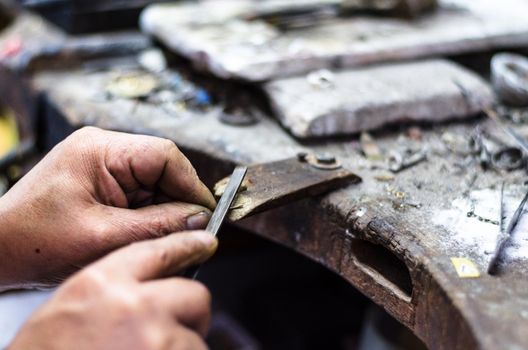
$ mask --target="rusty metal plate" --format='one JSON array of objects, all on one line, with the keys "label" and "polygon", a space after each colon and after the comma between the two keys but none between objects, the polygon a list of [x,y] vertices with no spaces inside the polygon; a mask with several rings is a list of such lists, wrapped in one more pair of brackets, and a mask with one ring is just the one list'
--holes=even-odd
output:
[{"label": "rusty metal plate", "polygon": [[[357,183],[362,181],[357,175],[341,166],[338,160],[330,156],[322,156],[304,155],[297,158],[291,158],[280,161],[255,165],[249,167],[239,193],[232,206],[228,216],[231,221],[236,221],[260,212],[281,206],[305,197],[315,196],[348,184]],[[222,193],[229,178],[225,178],[215,185],[215,195],[220,196]]]}]

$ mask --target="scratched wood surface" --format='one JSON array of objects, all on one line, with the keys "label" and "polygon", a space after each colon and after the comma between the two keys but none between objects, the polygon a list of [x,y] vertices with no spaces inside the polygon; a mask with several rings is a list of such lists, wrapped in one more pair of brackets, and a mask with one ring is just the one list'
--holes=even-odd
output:
[{"label": "scratched wood surface", "polygon": [[[369,161],[361,154],[358,137],[300,143],[284,130],[271,118],[264,118],[256,125],[241,127],[225,125],[218,121],[219,110],[214,105],[208,112],[192,111],[177,113],[145,101],[101,98],[101,93],[117,71],[91,71],[73,70],[60,73],[41,73],[34,80],[34,87],[45,95],[47,103],[47,117],[55,123],[60,119],[67,122],[64,132],[86,125],[138,133],[147,133],[172,139],[187,153],[204,179],[210,186],[230,172],[235,164],[259,163],[292,157],[301,151],[327,151],[337,156],[363,179],[361,183],[318,197],[309,198],[243,220],[239,224],[261,235],[300,252],[333,270],[411,329],[433,349],[524,349],[528,347],[528,295],[527,240],[521,235],[508,253],[509,261],[503,273],[495,278],[485,273],[498,232],[497,227],[500,184],[507,181],[507,202],[510,207],[521,199],[526,189],[526,171],[484,171],[473,157],[468,155],[468,138],[476,127],[495,133],[497,129],[490,120],[479,118],[463,123],[453,123],[422,127],[421,136],[405,127],[396,127],[373,136],[384,154],[409,148],[427,150],[428,160],[394,175],[387,171],[385,161]],[[469,258],[481,272],[480,278],[460,278],[451,261],[453,257]],[[528,138],[528,127],[516,126],[519,133]],[[528,223],[523,218],[520,233],[527,231]]]},{"label": "scratched wood surface", "polygon": [[290,130],[296,137],[304,138],[352,134],[367,130],[377,129],[389,124],[404,121],[434,121],[438,122],[449,119],[472,117],[493,104],[493,94],[487,83],[474,73],[453,62],[440,59],[431,59],[408,62],[385,64],[333,72],[326,70],[314,72],[305,76],[275,80],[265,83],[264,89],[268,95],[275,114],[284,126]]},{"label": "scratched wood surface", "polygon": [[524,0],[440,0],[438,10],[429,15],[422,16],[413,21],[369,16],[358,16],[331,21],[301,30],[281,31],[263,21],[247,21],[242,19],[245,14],[253,12],[259,3],[254,1],[226,0],[193,3],[153,5],[145,10],[141,19],[142,29],[151,34],[173,50],[195,62],[196,66],[226,78],[233,77],[256,81],[302,74],[319,68],[342,68],[389,61],[474,52],[528,45],[528,22],[524,19],[528,10],[528,3]]}]

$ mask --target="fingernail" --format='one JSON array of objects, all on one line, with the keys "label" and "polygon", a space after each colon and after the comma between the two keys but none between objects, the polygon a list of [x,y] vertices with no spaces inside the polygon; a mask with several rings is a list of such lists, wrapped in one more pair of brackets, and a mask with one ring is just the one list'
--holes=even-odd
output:
[{"label": "fingernail", "polygon": [[191,216],[187,218],[186,223],[186,229],[189,230],[197,230],[204,229],[207,225],[210,219],[210,214],[207,212],[203,211],[199,213]]}]

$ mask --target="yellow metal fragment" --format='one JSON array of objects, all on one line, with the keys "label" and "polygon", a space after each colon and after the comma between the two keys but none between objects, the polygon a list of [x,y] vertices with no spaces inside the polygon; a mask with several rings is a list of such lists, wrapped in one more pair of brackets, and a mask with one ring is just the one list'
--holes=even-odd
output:
[{"label": "yellow metal fragment", "polygon": [[113,96],[128,99],[135,99],[147,96],[160,87],[160,81],[156,76],[146,73],[130,73],[114,77],[105,87],[106,92]]},{"label": "yellow metal fragment", "polygon": [[466,258],[462,258],[452,257],[451,261],[456,270],[457,273],[460,278],[476,278],[480,277],[480,273],[476,265],[470,260]]}]

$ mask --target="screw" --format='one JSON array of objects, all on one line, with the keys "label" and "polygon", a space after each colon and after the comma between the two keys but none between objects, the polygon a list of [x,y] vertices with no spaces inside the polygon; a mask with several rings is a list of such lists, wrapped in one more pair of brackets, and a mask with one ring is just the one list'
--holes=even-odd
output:
[{"label": "screw", "polygon": [[336,163],[336,158],[333,156],[327,153],[323,153],[325,154],[317,154],[316,157],[317,162],[323,164],[330,165]]}]

